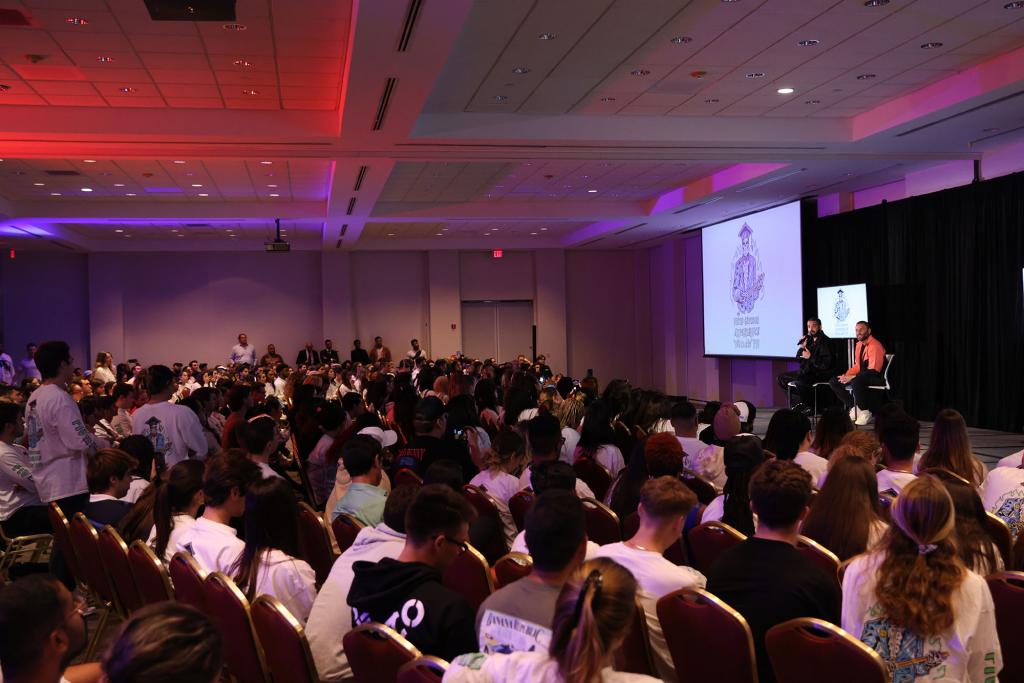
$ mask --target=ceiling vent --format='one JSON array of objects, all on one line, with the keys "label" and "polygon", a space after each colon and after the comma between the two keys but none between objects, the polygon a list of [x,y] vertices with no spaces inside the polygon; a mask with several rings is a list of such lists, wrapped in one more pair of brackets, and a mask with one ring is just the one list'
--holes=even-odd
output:
[{"label": "ceiling vent", "polygon": [[618,231],[613,234],[617,235],[621,235],[644,226],[648,223],[640,223],[623,229]]},{"label": "ceiling vent", "polygon": [[377,111],[372,126],[372,130],[376,131],[381,129],[389,106],[391,97],[397,82],[397,78],[391,77],[386,80],[384,90],[381,96]]},{"label": "ceiling vent", "polygon": [[232,22],[236,21],[235,0],[145,0],[145,4],[151,18],[155,21],[224,22]]},{"label": "ceiling vent", "polygon": [[723,196],[717,196],[702,202],[674,211],[673,214],[679,214],[684,213],[691,210],[702,207],[715,202],[719,201],[725,197]]},{"label": "ceiling vent", "polygon": [[44,173],[49,176],[65,177],[69,177],[82,176],[78,171],[70,170],[45,170]]},{"label": "ceiling vent", "polygon": [[368,167],[364,165],[360,167],[353,188],[354,191],[359,191],[364,181],[368,168]]},{"label": "ceiling vent", "polygon": [[413,30],[418,18],[422,5],[422,0],[410,0],[402,30],[399,39],[397,47],[397,52],[403,52],[407,51],[412,35]]},{"label": "ceiling vent", "polygon": [[211,227],[211,224],[207,223],[185,223],[184,226],[190,228],[202,228]]}]

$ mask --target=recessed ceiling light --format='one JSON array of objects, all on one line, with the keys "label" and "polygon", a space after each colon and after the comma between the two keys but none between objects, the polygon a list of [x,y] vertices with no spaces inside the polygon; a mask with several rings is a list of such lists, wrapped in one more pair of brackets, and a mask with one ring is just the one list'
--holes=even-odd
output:
[{"label": "recessed ceiling light", "polygon": [[244,89],[240,92],[244,95],[247,95],[252,96],[259,95],[259,91],[258,91],[254,89]]},{"label": "recessed ceiling light", "polygon": [[124,187],[124,184],[122,183],[114,183],[114,187]]},{"label": "recessed ceiling light", "polygon": [[751,79],[766,77],[764,72],[752,72],[746,74],[745,77]]},{"label": "recessed ceiling light", "polygon": [[272,197],[278,197],[281,196],[277,193],[270,193],[269,196]]},{"label": "recessed ceiling light", "polygon": [[543,40],[552,40],[556,38],[556,33],[545,32],[538,35],[538,39]]},{"label": "recessed ceiling light", "polygon": [[389,237],[391,237],[395,236],[396,233],[387,233],[388,238]]},{"label": "recessed ceiling light", "polygon": [[244,24],[236,23],[229,23],[221,25],[224,30],[235,31],[243,31],[247,28]]},{"label": "recessed ceiling light", "polygon": [[539,229],[541,230],[539,231],[546,231],[549,229],[545,227],[543,227]]},{"label": "recessed ceiling light", "polygon": [[119,89],[121,93],[128,94],[137,92],[137,89],[133,87],[127,86],[126,86]]},{"label": "recessed ceiling light", "polygon": [[508,98],[507,96],[503,95],[495,95],[493,98],[494,101],[498,103],[505,102]]},{"label": "recessed ceiling light", "polygon": [[96,163],[96,160],[90,159],[84,159],[83,162],[86,163]]},{"label": "recessed ceiling light", "polygon": [[943,46],[943,42],[927,42],[920,45],[920,49],[934,49],[939,48]]},{"label": "recessed ceiling light", "polygon": [[45,183],[37,182],[32,184],[35,186],[40,187],[45,186]]},{"label": "recessed ceiling light", "polygon": [[693,41],[692,37],[686,36],[675,36],[670,39],[670,43],[677,44],[687,44]]},{"label": "recessed ceiling light", "polygon": [[599,100],[602,102],[612,102],[616,101],[616,97],[603,97]]},{"label": "recessed ceiling light", "polygon": [[276,184],[267,184],[267,187],[270,188],[276,188],[279,186]]},{"label": "recessed ceiling light", "polygon": [[1010,2],[1004,5],[1004,9],[1011,10],[1020,9],[1024,8],[1024,1],[1020,0],[1016,0],[1018,1]]},{"label": "recessed ceiling light", "polygon": [[181,165],[186,163],[186,161],[184,160],[174,160],[173,163],[176,164]]},{"label": "recessed ceiling light", "polygon": [[177,233],[178,231],[178,229],[171,229],[172,234],[173,233]]},{"label": "recessed ceiling light", "polygon": [[589,193],[596,193],[599,191],[595,189],[590,189],[586,191]]},{"label": "recessed ceiling light", "polygon": [[107,56],[102,56],[102,55],[96,57],[96,61],[102,63],[109,63],[115,61],[113,57]]},{"label": "recessed ceiling light", "polygon": [[711,104],[715,103],[719,103],[720,100],[717,98],[710,98],[705,100],[705,103]]},{"label": "recessed ceiling light", "polygon": [[117,233],[124,233],[124,230],[122,229],[115,229],[114,232]]},{"label": "recessed ceiling light", "polygon": [[181,238],[185,237],[185,235],[183,234],[178,234],[174,236]]},{"label": "recessed ceiling light", "polygon": [[797,45],[803,47],[817,46],[820,42],[818,39],[806,39],[798,42]]},{"label": "recessed ceiling light", "polygon": [[820,104],[821,102],[822,101],[816,99],[813,99],[805,101],[805,104],[812,105]]},{"label": "recessed ceiling light", "polygon": [[631,75],[639,77],[643,77],[651,74],[650,70],[646,69],[635,69],[630,72]]},{"label": "recessed ceiling light", "polygon": [[514,74],[521,75],[528,74],[531,70],[527,67],[518,66],[520,67],[516,67],[512,70]]},{"label": "recessed ceiling light", "polygon": [[890,3],[890,0],[867,0],[863,3],[865,7],[877,7],[887,5]]},{"label": "recessed ceiling light", "polygon": [[876,74],[870,73],[867,73],[856,76],[857,80],[868,80],[876,78]]},{"label": "recessed ceiling light", "polygon": [[790,87],[782,87],[784,88],[779,88],[777,91],[778,94],[788,95],[793,93],[794,89]]},{"label": "recessed ceiling light", "polygon": [[136,195],[136,193],[126,193],[126,196],[131,197],[135,197]]},{"label": "recessed ceiling light", "polygon": [[74,26],[85,26],[89,24],[89,22],[87,19],[80,17],[67,17],[64,22]]},{"label": "recessed ceiling light", "polygon": [[260,161],[260,164],[265,165],[270,165],[274,162],[265,160],[264,161]]},{"label": "recessed ceiling light", "polygon": [[207,193],[199,193],[198,196],[201,197],[207,197],[210,195]]},{"label": "recessed ceiling light", "polygon": [[62,193],[58,192],[51,192],[50,195],[53,196],[62,196]]},{"label": "recessed ceiling light", "polygon": [[84,192],[91,192],[93,191],[92,188],[81,188],[81,191]]},{"label": "recessed ceiling light", "polygon": [[201,184],[192,184],[191,187],[195,188],[199,188],[204,186]]},{"label": "recessed ceiling light", "polygon": [[538,232],[531,232],[530,235],[534,236],[538,235]]},{"label": "recessed ceiling light", "polygon": [[241,67],[252,67],[254,64],[245,59],[233,59],[233,65]]}]

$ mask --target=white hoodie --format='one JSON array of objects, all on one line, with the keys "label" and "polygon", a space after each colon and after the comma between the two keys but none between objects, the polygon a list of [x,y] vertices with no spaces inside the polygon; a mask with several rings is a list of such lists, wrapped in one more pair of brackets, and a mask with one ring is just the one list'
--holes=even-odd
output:
[{"label": "white hoodie", "polygon": [[384,558],[397,559],[404,547],[405,535],[395,531],[382,522],[376,527],[364,527],[358,534],[351,547],[338,558],[315,600],[305,628],[311,651],[321,681],[333,681],[351,680],[353,675],[342,646],[342,638],[352,627],[351,617],[352,611],[347,602],[347,598],[354,576],[352,566],[357,561],[377,562]]}]

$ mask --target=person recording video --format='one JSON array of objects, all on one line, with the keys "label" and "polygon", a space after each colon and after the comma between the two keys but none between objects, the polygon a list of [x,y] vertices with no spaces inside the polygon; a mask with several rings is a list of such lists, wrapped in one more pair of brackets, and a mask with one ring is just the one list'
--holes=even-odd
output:
[{"label": "person recording video", "polygon": [[822,330],[821,320],[817,318],[809,318],[806,322],[806,334],[797,341],[798,346],[796,354],[800,364],[800,370],[783,373],[778,376],[778,382],[783,391],[788,391],[789,382],[794,382],[793,392],[799,399],[799,403],[792,408],[808,415],[812,414],[813,396],[813,384],[820,382],[827,382],[831,377],[834,361],[830,339]]}]

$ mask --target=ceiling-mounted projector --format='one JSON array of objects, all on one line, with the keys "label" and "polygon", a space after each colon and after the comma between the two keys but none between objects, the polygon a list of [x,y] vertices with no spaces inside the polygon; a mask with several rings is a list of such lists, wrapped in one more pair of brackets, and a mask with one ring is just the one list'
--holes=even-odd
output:
[{"label": "ceiling-mounted projector", "polygon": [[266,241],[264,244],[266,252],[290,252],[290,243],[281,238],[280,218],[275,219],[276,229],[276,238],[272,241]]}]

